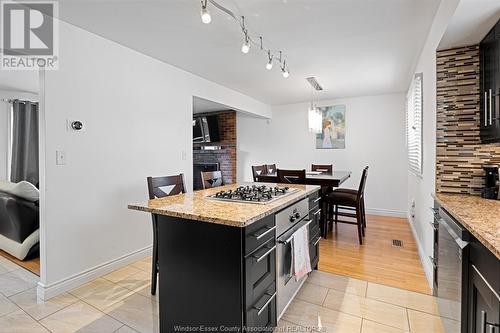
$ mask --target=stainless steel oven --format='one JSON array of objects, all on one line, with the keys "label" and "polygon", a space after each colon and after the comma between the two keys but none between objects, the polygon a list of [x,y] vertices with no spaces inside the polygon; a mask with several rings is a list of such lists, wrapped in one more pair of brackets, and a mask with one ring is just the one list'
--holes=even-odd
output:
[{"label": "stainless steel oven", "polygon": [[278,320],[287,307],[306,279],[306,276],[296,282],[293,272],[293,259],[292,242],[293,236],[296,231],[312,222],[308,217],[308,200],[305,199],[297,203],[276,214],[277,246],[277,300]]}]

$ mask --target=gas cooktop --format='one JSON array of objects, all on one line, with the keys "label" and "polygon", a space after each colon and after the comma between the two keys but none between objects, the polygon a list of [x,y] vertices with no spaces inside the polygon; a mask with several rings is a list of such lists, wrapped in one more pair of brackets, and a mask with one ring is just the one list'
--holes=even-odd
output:
[{"label": "gas cooktop", "polygon": [[211,199],[223,201],[262,204],[267,204],[273,202],[298,191],[299,190],[295,188],[261,185],[249,185],[245,186],[240,186],[234,190],[220,191],[207,197]]}]

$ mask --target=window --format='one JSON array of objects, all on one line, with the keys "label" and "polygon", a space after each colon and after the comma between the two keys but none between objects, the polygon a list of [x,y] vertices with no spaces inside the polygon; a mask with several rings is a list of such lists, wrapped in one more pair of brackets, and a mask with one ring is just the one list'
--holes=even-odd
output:
[{"label": "window", "polygon": [[422,107],[423,98],[422,94],[423,84],[423,80],[422,73],[418,73],[414,77],[407,95],[406,133],[408,158],[409,164],[409,169],[417,175],[422,175],[422,154],[423,156],[422,147],[422,118],[423,112]]}]

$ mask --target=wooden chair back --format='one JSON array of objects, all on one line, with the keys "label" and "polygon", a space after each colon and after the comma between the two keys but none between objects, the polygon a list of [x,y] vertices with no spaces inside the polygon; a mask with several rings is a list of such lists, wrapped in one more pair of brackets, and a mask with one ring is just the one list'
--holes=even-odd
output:
[{"label": "wooden chair back", "polygon": [[208,171],[206,172],[201,172],[201,177],[202,181],[203,189],[206,189],[221,186],[223,185],[222,171]]},{"label": "wooden chair back", "polygon": [[266,170],[267,174],[273,174],[275,173],[277,169],[276,164],[270,164],[266,165]]},{"label": "wooden chair back", "polygon": [[291,184],[305,184],[305,182],[306,174],[305,169],[301,170],[291,170],[277,169],[277,175],[278,183]]},{"label": "wooden chair back", "polygon": [[358,190],[358,198],[360,198],[364,196],[364,191],[366,183],[368,172],[369,167],[367,166],[363,169],[362,176],[360,182],[360,184]]},{"label": "wooden chair back", "polygon": [[262,175],[267,174],[267,170],[266,165],[261,165],[257,166],[252,166],[252,171],[254,183],[258,181],[257,177],[260,175]]},{"label": "wooden chair back", "polygon": [[176,195],[181,193],[185,193],[184,175],[182,174],[171,176],[151,177],[147,177],[148,190],[150,199],[160,198],[172,195]]},{"label": "wooden chair back", "polygon": [[333,166],[332,164],[326,165],[320,165],[312,164],[311,169],[312,171],[316,171],[328,174],[332,174],[333,172]]}]

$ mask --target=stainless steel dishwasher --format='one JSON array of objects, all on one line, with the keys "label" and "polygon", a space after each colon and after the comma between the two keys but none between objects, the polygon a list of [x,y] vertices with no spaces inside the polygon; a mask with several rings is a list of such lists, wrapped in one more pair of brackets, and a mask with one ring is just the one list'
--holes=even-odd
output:
[{"label": "stainless steel dishwasher", "polygon": [[437,292],[438,304],[440,313],[445,316],[454,318],[458,320],[466,319],[465,307],[460,306],[467,300],[465,292],[467,288],[462,288],[463,284],[467,283],[467,269],[470,234],[465,228],[460,225],[443,209],[439,208],[438,228],[437,275]]}]

